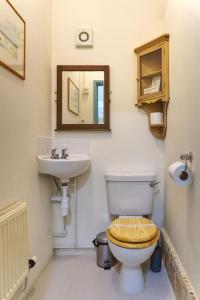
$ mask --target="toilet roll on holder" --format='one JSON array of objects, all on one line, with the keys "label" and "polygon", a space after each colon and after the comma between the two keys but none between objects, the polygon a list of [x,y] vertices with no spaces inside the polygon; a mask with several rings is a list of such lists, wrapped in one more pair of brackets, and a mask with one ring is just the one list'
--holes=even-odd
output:
[{"label": "toilet roll on holder", "polygon": [[180,157],[181,160],[185,160],[185,170],[181,172],[181,174],[179,176],[180,179],[184,181],[188,179],[189,176],[187,171],[188,167],[188,161],[191,162],[193,161],[193,154],[194,153],[190,152],[186,154],[181,154]]}]

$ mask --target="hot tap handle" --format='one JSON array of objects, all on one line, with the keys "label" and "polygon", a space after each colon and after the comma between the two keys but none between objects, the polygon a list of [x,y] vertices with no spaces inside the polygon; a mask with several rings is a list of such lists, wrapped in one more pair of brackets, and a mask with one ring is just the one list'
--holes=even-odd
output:
[{"label": "hot tap handle", "polygon": [[52,148],[51,153],[51,159],[58,159],[59,158],[59,154],[56,153],[57,148],[55,147],[56,148]]}]

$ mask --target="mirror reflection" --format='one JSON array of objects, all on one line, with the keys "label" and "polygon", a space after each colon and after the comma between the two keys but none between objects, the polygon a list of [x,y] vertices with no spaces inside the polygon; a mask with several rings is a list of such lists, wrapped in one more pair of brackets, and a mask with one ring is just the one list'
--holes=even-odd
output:
[{"label": "mirror reflection", "polygon": [[57,112],[56,131],[75,130],[85,130],[106,131],[110,131],[110,101],[109,96],[110,92],[109,85],[109,65],[57,65]]},{"label": "mirror reflection", "polygon": [[63,124],[104,124],[104,71],[63,71],[62,74],[62,120]]}]

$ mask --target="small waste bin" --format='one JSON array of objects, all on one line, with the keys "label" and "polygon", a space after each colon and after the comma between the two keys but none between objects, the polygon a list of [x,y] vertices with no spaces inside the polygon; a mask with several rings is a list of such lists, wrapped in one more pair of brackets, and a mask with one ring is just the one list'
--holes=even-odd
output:
[{"label": "small waste bin", "polygon": [[109,247],[107,238],[105,232],[100,232],[102,233],[97,234],[96,239],[92,240],[94,245],[97,249],[97,265],[105,270],[109,270],[111,267],[115,265],[117,261],[115,257],[112,254]]}]

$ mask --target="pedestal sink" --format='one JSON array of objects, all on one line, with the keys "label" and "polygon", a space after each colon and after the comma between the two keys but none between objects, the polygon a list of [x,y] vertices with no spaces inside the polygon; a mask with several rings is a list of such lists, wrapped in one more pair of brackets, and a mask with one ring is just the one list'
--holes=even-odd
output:
[{"label": "pedestal sink", "polygon": [[89,156],[85,155],[77,154],[71,154],[65,159],[51,159],[50,155],[39,155],[38,158],[39,169],[39,173],[50,175],[60,178],[62,184],[61,188],[62,194],[61,205],[62,213],[63,217],[67,216],[69,209],[68,185],[68,184],[70,177],[75,177],[80,175],[85,172],[88,168],[90,164],[90,160]]}]

